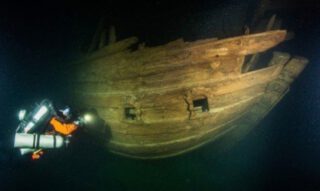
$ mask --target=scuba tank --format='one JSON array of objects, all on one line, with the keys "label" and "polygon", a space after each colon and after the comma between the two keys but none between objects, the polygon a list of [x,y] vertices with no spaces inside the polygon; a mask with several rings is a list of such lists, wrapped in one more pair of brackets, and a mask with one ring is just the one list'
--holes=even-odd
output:
[{"label": "scuba tank", "polygon": [[20,148],[21,155],[33,152],[39,148],[58,148],[63,146],[65,141],[61,136],[52,135],[48,135],[28,134],[31,133],[41,133],[44,129],[47,123],[48,123],[52,116],[57,115],[54,109],[51,100],[45,99],[39,103],[41,104],[37,104],[35,108],[32,110],[25,116],[26,112],[25,110],[20,111],[19,118],[20,122],[16,130],[14,141],[14,148]]},{"label": "scuba tank", "polygon": [[46,135],[32,134],[20,133],[16,133],[15,138],[14,147],[17,148],[25,148],[36,149],[40,148],[47,149],[51,149],[60,148],[66,145],[67,143],[63,137],[58,135]]},{"label": "scuba tank", "polygon": [[16,131],[18,133],[29,133],[38,132],[41,130],[38,128],[45,126],[45,125],[51,118],[56,113],[52,105],[51,101],[45,99],[30,112],[27,115],[27,116],[22,119]]}]

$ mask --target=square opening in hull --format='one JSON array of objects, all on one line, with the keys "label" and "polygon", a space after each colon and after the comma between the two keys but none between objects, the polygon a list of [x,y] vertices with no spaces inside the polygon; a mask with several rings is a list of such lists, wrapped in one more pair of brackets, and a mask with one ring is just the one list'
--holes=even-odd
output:
[{"label": "square opening in hull", "polygon": [[202,99],[197,99],[193,100],[193,107],[195,111],[203,112],[207,112],[209,111],[209,107],[208,100],[207,98],[200,98]]}]

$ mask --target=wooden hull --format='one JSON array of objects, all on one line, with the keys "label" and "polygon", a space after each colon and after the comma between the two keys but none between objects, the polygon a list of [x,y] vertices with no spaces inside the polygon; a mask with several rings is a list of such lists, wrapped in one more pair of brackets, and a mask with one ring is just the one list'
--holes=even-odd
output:
[{"label": "wooden hull", "polygon": [[73,82],[74,104],[80,105],[84,108],[92,108],[96,109],[100,117],[105,121],[110,132],[110,137],[105,137],[105,145],[110,151],[127,156],[139,158],[158,158],[172,156],[189,151],[237,129],[244,132],[256,125],[285,94],[294,78],[298,76],[308,61],[302,58],[292,58],[286,53],[274,53],[273,57],[267,66],[261,69],[244,73],[242,70],[246,55],[254,54],[265,51],[283,41],[285,37],[285,31],[271,31],[264,33],[243,36],[222,40],[211,39],[193,42],[176,41],[162,46],[131,51],[125,48],[132,43],[129,39],[104,48],[75,64],[78,70]]}]

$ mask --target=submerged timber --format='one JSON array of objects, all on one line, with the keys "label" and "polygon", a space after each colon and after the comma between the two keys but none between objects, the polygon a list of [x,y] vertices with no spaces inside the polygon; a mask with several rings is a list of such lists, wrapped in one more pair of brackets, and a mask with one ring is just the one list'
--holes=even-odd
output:
[{"label": "submerged timber", "polygon": [[288,90],[290,85],[305,67],[308,61],[304,58],[298,57],[292,57],[286,53],[274,52],[270,61],[263,67],[255,67],[256,55],[266,51],[282,42],[285,38],[287,31],[278,30],[219,40],[215,39],[209,39],[192,42],[186,42],[179,40],[157,47],[145,47],[141,45],[135,46],[137,38],[130,38],[117,42],[113,42],[92,53],[80,61],[76,63],[77,75],[73,80],[73,90],[74,103],[79,104],[84,108],[95,108],[110,130],[110,137],[105,139],[105,145],[112,152],[136,158],[159,158],[177,155],[194,149],[218,138],[227,136],[234,131],[243,132],[249,131],[253,127],[278,103]]}]

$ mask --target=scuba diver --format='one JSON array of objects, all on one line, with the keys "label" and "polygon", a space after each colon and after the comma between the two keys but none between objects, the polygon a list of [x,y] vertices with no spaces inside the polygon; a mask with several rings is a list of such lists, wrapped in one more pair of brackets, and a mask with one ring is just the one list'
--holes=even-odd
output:
[{"label": "scuba diver", "polygon": [[61,110],[56,111],[51,101],[45,98],[40,104],[38,104],[27,114],[26,110],[20,110],[19,115],[20,124],[19,124],[15,134],[14,147],[20,149],[21,155],[32,153],[30,157],[34,160],[38,159],[44,154],[43,149],[52,149],[66,147],[69,143],[69,141],[73,133],[80,127],[84,125],[85,121],[85,117],[80,117],[74,118],[71,113],[71,109],[67,107]]}]

